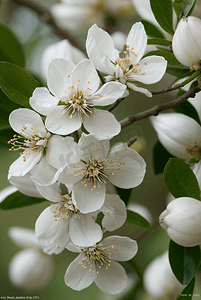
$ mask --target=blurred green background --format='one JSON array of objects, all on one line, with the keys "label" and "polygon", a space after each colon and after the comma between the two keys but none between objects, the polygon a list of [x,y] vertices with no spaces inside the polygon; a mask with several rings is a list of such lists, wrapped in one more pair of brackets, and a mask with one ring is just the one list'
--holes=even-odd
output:
[{"label": "blurred green background", "polygon": [[[137,240],[139,244],[139,250],[134,260],[142,272],[150,261],[168,249],[169,239],[165,231],[160,228],[158,222],[158,217],[166,206],[166,197],[168,192],[163,182],[162,174],[155,176],[153,170],[152,155],[153,147],[157,140],[157,136],[148,119],[135,123],[131,126],[123,129],[120,135],[114,138],[114,142],[125,142],[137,134],[139,139],[134,145],[146,161],[147,165],[147,170],[145,178],[142,184],[138,187],[133,189],[130,201],[143,204],[151,211],[154,221],[154,232],[150,233],[131,224],[125,224],[117,231],[110,233],[113,234],[125,235]],[[64,282],[64,275],[69,264],[77,255],[66,250],[59,255],[54,255],[54,261],[55,265],[53,275],[49,285],[44,290],[31,292],[18,289],[11,284],[8,277],[8,266],[13,256],[21,249],[10,240],[7,233],[10,226],[20,226],[34,229],[35,222],[39,215],[48,204],[47,202],[23,208],[4,211],[6,210],[0,210],[0,242],[1,246],[0,257],[0,297],[7,296],[39,296],[41,300],[57,299],[90,300],[124,299],[124,295],[113,296],[109,296],[101,292],[94,283],[88,288],[80,292],[74,291],[66,286]],[[56,42],[60,39],[53,34],[49,27],[43,24],[31,10],[27,9],[23,11],[16,11],[17,6],[12,4],[8,1],[1,1],[0,11],[1,15],[1,21],[7,24],[16,34],[23,44],[26,57],[26,67],[33,74],[40,76],[39,63],[41,55],[43,50],[48,44]],[[174,98],[174,93],[155,96],[151,99],[141,94],[132,92],[130,96],[123,101],[114,111],[116,117],[119,121],[131,114],[135,114],[150,108],[157,104],[163,103],[169,101]],[[1,168],[0,177],[0,190],[8,186],[7,175],[9,165],[18,157],[18,153],[10,153],[6,146],[0,148],[0,164]],[[127,34],[132,24],[140,19],[134,12],[128,18],[119,20],[120,27]],[[166,87],[172,83],[174,78],[169,75],[165,75],[165,77],[157,84],[150,86],[152,90]],[[148,299],[148,295],[140,289],[137,299],[141,300]],[[55,1],[42,1],[42,4],[48,6]],[[195,293],[201,294],[198,280]],[[131,278],[131,285],[133,285],[137,279],[137,275]],[[125,262],[123,265],[129,273],[131,271]],[[79,34],[84,37],[86,30]]]}]

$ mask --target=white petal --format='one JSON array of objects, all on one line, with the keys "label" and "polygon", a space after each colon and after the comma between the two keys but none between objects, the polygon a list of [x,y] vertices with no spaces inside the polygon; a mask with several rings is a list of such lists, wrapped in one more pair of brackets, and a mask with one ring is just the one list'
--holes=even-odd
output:
[{"label": "white petal", "polygon": [[[89,93],[92,94],[98,89],[100,83],[100,79],[95,68],[94,67],[92,63],[89,59],[84,59],[75,67],[72,73],[70,80],[71,84],[76,87],[77,86],[78,91],[82,91],[87,94]],[[90,92],[87,91],[90,89]]]},{"label": "white petal", "polygon": [[77,217],[70,220],[69,225],[70,236],[72,241],[75,245],[86,247],[92,245],[94,245],[102,239],[103,234],[100,226],[97,224],[95,222],[88,214],[85,215],[80,213]]},{"label": "white petal", "polygon": [[9,179],[10,183],[16,187],[20,192],[26,195],[33,197],[42,198],[41,194],[38,192],[34,183],[31,179],[30,177],[30,173],[27,173],[26,175],[18,177],[17,176],[13,176]]},{"label": "white petal", "polygon": [[61,253],[65,248],[66,247],[59,247],[54,243],[52,244],[51,244],[47,246],[45,246],[40,244],[43,252],[49,255],[56,254],[56,255]]},{"label": "white petal", "polygon": [[50,207],[47,207],[40,215],[36,221],[35,225],[35,229],[36,237],[40,243],[46,246],[50,245],[54,243],[59,247],[65,247],[68,243],[70,239],[69,230],[69,221],[68,219],[62,220],[58,219],[56,222],[56,220],[53,213],[50,211]]},{"label": "white petal", "polygon": [[80,247],[76,245],[71,241],[70,240],[66,247],[66,249],[72,252],[79,253],[83,252],[82,251],[82,247]]},{"label": "white petal", "polygon": [[111,236],[106,238],[100,243],[98,244],[101,246],[108,246],[112,245],[113,247],[109,249],[109,251],[111,254],[111,259],[119,261],[127,261],[133,258],[136,254],[138,250],[138,246],[136,241],[131,239],[127,237],[117,236]]},{"label": "white petal", "polygon": [[125,271],[123,267],[118,263],[114,261],[110,261],[110,265],[107,270],[103,265],[99,270],[98,268],[99,273],[96,279],[95,278],[95,282],[99,289],[101,289],[104,293],[113,295],[114,294],[118,294],[124,290],[126,288],[127,284],[127,276]]},{"label": "white petal", "polygon": [[9,117],[9,122],[13,130],[19,133],[20,133],[23,128],[23,124],[24,125],[27,127],[32,127],[38,131],[42,133],[43,137],[44,136],[46,135],[46,131],[42,120],[39,114],[38,115],[35,111],[25,108],[20,108],[13,111],[12,112]]},{"label": "white petal", "polygon": [[[118,82],[107,82],[109,83],[105,83],[95,94],[93,94],[91,98],[93,99],[94,97],[99,96],[99,98],[93,100],[94,105],[104,106],[109,105],[113,103],[120,98],[122,98],[126,88],[126,85],[123,84]],[[90,101],[90,98],[89,99]]]},{"label": "white petal", "polygon": [[127,189],[135,187],[139,185],[143,180],[145,173],[145,168],[144,164],[141,164],[137,161],[133,159],[129,158],[123,158],[121,161],[121,166],[120,164],[117,168],[114,162],[112,174],[108,176],[108,179],[116,186]]},{"label": "white petal", "polygon": [[8,178],[9,179],[13,176],[23,176],[33,169],[33,167],[42,159],[43,155],[43,150],[39,150],[41,151],[37,151],[37,153],[31,154],[26,155],[26,161],[23,161],[23,156],[25,155],[21,155],[17,160],[12,163],[9,169]]},{"label": "white petal", "polygon": [[58,98],[54,97],[49,93],[48,89],[43,87],[40,87],[35,89],[32,96],[29,101],[30,104],[32,108],[38,112],[43,115],[46,115],[58,104],[59,100]]},{"label": "white petal", "polygon": [[110,146],[109,140],[98,140],[93,134],[87,135],[83,133],[78,143],[79,146],[83,153],[82,154],[82,160],[84,160],[86,161],[92,158],[92,157],[96,159],[105,159],[108,153]]},{"label": "white petal", "polygon": [[45,123],[48,130],[56,134],[65,135],[67,135],[77,130],[81,127],[81,120],[78,114],[71,115],[67,112],[65,112],[65,106],[63,105],[59,106],[58,106],[52,110],[51,111],[48,115]]},{"label": "white petal", "polygon": [[56,169],[49,165],[47,161],[45,155],[42,160],[31,170],[31,179],[36,183],[40,185],[48,185],[52,184],[57,180],[56,173]]},{"label": "white petal", "polygon": [[93,109],[92,113],[89,117],[83,116],[83,122],[84,126],[88,132],[95,135],[99,139],[110,139],[116,135],[118,135],[121,130],[121,128],[120,124],[116,119],[113,114],[105,110],[95,109]]},{"label": "white petal", "polygon": [[36,184],[36,187],[39,193],[46,199],[53,202],[58,202],[62,200],[63,198],[63,196],[61,194],[61,190],[58,185],[58,183],[54,183],[53,185],[48,186],[44,186]]},{"label": "white petal", "polygon": [[199,163],[196,163],[191,167],[198,181],[200,189],[201,189],[201,161],[197,162]]},{"label": "white petal", "polygon": [[35,234],[34,230],[26,228],[20,227],[10,227],[8,233],[9,237],[18,245],[25,248],[34,247],[40,248],[40,244],[39,243],[35,237]]},{"label": "white petal", "polygon": [[[136,63],[141,59],[145,52],[147,44],[147,36],[142,23],[140,22],[136,22],[132,27],[127,38],[127,42],[126,43],[128,47],[129,45],[129,54],[131,51],[136,52],[134,53],[138,56],[133,55],[135,57],[131,60]],[[132,53],[131,56],[132,57]]]},{"label": "white petal", "polygon": [[112,39],[110,35],[105,31],[101,29],[95,24],[89,29],[86,42],[86,47],[87,53],[89,57],[92,61],[96,69],[104,73],[113,75],[115,68],[111,61],[115,62],[119,55],[118,51],[114,48],[114,44]]},{"label": "white petal", "polygon": [[18,191],[17,187],[13,186],[10,186],[12,185],[6,187],[0,191],[0,203],[6,199],[6,198],[17,191]]},{"label": "white petal", "polygon": [[106,187],[104,183],[97,183],[95,188],[94,188],[91,183],[90,185],[87,180],[84,184],[80,180],[75,186],[72,192],[72,198],[73,202],[78,209],[83,213],[89,213],[97,210],[101,208],[105,200],[105,197]]},{"label": "white petal", "polygon": [[139,65],[140,71],[140,72],[135,74],[134,72],[130,77],[134,80],[141,82],[145,84],[152,84],[157,82],[161,80],[165,73],[167,66],[167,62],[163,57],[159,56],[150,56],[146,57],[139,62],[140,66]]},{"label": "white petal", "polygon": [[56,169],[59,169],[67,164],[73,167],[75,165],[72,163],[76,163],[79,162],[80,158],[80,150],[77,144],[72,137],[66,137],[64,138],[60,136],[54,135],[49,139],[46,154],[46,158],[48,163]]},{"label": "white petal", "polygon": [[125,223],[127,215],[126,207],[124,202],[122,201],[118,195],[106,195],[106,197],[104,205],[100,209],[103,213],[105,215],[102,221],[102,227],[106,229],[107,230],[111,231],[115,230],[120,227]]},{"label": "white petal", "polygon": [[134,84],[130,82],[127,82],[127,86],[134,91],[139,92],[144,94],[148,97],[152,97],[152,93],[146,89],[141,87],[139,87]]},{"label": "white petal", "polygon": [[47,83],[48,87],[53,95],[59,98],[64,95],[70,84],[69,83],[69,79],[68,75],[71,75],[72,71],[73,70],[75,66],[73,62],[68,61],[61,58],[60,59],[56,58],[50,63],[48,70],[48,74]]},{"label": "white petal", "polygon": [[94,261],[93,260],[91,264],[86,263],[85,268],[83,265],[83,259],[85,256],[84,252],[83,254],[82,252],[69,266],[67,270],[64,278],[65,282],[65,284],[73,289],[78,291],[82,290],[86,288],[92,284],[95,278],[96,274],[96,270]]},{"label": "white petal", "polygon": [[159,140],[168,151],[173,155],[183,159],[190,158],[192,157],[190,153],[187,152],[187,149],[190,145],[191,147],[195,146],[195,142],[199,147],[201,144],[201,128],[199,124],[193,119],[185,115],[176,113],[171,113],[167,114],[160,114],[159,116],[150,118],[152,124],[158,135]]}]

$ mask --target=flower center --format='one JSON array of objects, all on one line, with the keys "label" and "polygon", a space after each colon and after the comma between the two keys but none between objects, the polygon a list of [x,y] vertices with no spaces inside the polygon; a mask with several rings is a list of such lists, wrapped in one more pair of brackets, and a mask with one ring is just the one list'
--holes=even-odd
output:
[{"label": "flower center", "polygon": [[[91,110],[90,104],[93,105],[88,99],[90,95],[84,95],[84,92],[82,91],[76,91],[75,87],[74,86],[70,87],[68,93],[67,91],[65,92],[67,95],[67,99],[60,100],[66,104],[66,106],[63,113],[69,112],[71,114],[71,118],[74,114],[77,114],[81,116],[83,114],[88,117],[92,112],[92,108]],[[89,90],[91,89],[87,88],[88,91],[91,91]]]},{"label": "flower center", "polygon": [[23,127],[21,131],[20,130],[20,135],[14,135],[12,139],[7,142],[12,145],[9,151],[23,150],[24,151],[19,154],[23,155],[23,159],[24,163],[26,161],[26,157],[30,154],[35,154],[42,149],[46,147],[47,141],[50,136],[50,134],[47,130],[45,137],[42,137],[42,133],[32,127],[28,128],[28,126],[23,125]]},{"label": "flower center", "polygon": [[64,195],[62,200],[57,203],[51,204],[51,208],[50,209],[51,211],[54,215],[55,221],[59,220],[57,219],[63,220],[67,219],[70,215],[71,218],[74,218],[79,217],[78,211],[76,207],[73,204],[71,197],[68,195]]},{"label": "flower center", "polygon": [[[87,268],[86,264],[91,264],[91,268],[92,266],[92,265],[93,260],[96,266],[96,271],[97,275],[99,273],[98,269],[99,269],[105,265],[106,271],[110,265],[111,259],[111,253],[109,252],[110,248],[113,248],[113,245],[109,245],[111,246],[101,247],[103,246],[98,246],[86,248],[82,250],[85,254],[85,256],[80,264],[82,264],[83,269],[84,268]],[[93,269],[89,269],[90,272]],[[94,272],[93,270],[92,272]]]},{"label": "flower center", "polygon": [[189,145],[186,149],[186,152],[190,154],[192,157],[193,158],[197,160],[199,160],[201,157],[201,150],[200,145],[199,147],[195,141],[195,144],[193,146]]}]

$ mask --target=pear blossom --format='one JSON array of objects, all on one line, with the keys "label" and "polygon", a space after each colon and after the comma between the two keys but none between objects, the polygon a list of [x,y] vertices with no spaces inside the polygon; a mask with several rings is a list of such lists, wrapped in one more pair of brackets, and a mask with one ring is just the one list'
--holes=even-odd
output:
[{"label": "pear blossom", "polygon": [[73,203],[70,195],[66,194],[62,196],[60,188],[56,184],[46,187],[37,185],[38,190],[43,197],[53,202],[51,206],[46,208],[40,215],[37,220],[35,225],[35,229],[36,237],[42,245],[47,246],[54,244],[58,247],[66,247],[70,240],[75,244],[81,246],[87,246],[91,244],[94,244],[102,239],[102,231],[100,226],[96,224],[92,217],[88,214],[82,214],[76,207]]},{"label": "pear blossom", "polygon": [[138,86],[133,82],[137,81],[146,84],[152,84],[158,82],[164,76],[168,62],[163,57],[157,56],[149,56],[142,59],[146,49],[147,43],[147,36],[142,23],[138,22],[133,25],[128,35],[126,42],[126,48],[121,57],[119,51],[115,49],[113,41],[110,35],[105,31],[101,29],[95,24],[89,29],[86,44],[87,54],[92,61],[96,69],[104,73],[110,75],[105,77],[106,81],[118,81],[126,85],[131,89],[143,93],[149,97],[153,95],[146,89]]},{"label": "pear blossom", "polygon": [[[113,151],[107,156],[110,147],[109,140],[99,140],[93,135],[82,134],[82,135],[78,143],[80,150],[80,154],[76,162],[68,162],[58,170],[59,173],[58,180],[67,185],[67,187],[72,189],[72,200],[74,205],[83,213],[89,213],[97,210],[101,208],[105,201],[106,187],[106,179],[116,186],[127,189],[138,186],[142,181],[145,174],[146,164],[141,156],[133,149],[128,148],[125,143],[117,152]],[[50,153],[50,157],[54,157],[56,154],[53,147]],[[60,146],[61,150],[63,147],[63,143],[61,140]]]},{"label": "pear blossom", "polygon": [[[15,131],[20,135],[15,135],[8,143],[12,145],[10,151],[21,150],[20,157],[16,161],[12,163],[9,169],[8,178],[9,179],[13,176],[23,176],[32,170],[35,165],[43,158],[45,148],[46,148],[48,140],[51,135],[45,127],[41,117],[35,112],[29,109],[25,108],[20,108],[15,110],[10,114],[9,118],[9,122],[13,130]],[[25,139],[22,141],[23,137]]]},{"label": "pear blossom", "polygon": [[114,2],[110,0],[61,0],[61,3],[53,5],[50,9],[53,16],[58,25],[61,27],[69,30],[75,32],[79,31],[81,29],[86,28],[90,26],[96,22],[100,25],[104,25],[104,19],[106,13],[118,14],[127,13],[128,9],[130,9],[131,5],[129,0],[117,0]]},{"label": "pear blossom", "polygon": [[11,227],[9,230],[9,235],[12,240],[19,246],[25,248],[15,255],[10,263],[9,268],[9,276],[12,283],[19,288],[23,288],[27,290],[36,290],[44,288],[48,284],[52,274],[53,268],[53,260],[51,256],[44,253],[42,247],[38,242],[35,237],[34,231],[30,229],[18,227]]},{"label": "pear blossom", "polygon": [[148,294],[155,299],[172,299],[168,297],[176,297],[180,294],[182,287],[182,286],[176,278],[171,269],[168,257],[168,252],[166,252],[161,255],[156,257],[147,267],[145,270],[143,279],[144,283],[144,287]]},{"label": "pear blossom", "polygon": [[[82,123],[88,132],[95,134],[98,138],[102,139],[111,138],[119,133],[121,129],[120,124],[110,112],[94,108],[94,106],[104,106],[112,104],[118,99],[122,97],[126,90],[126,86],[116,82],[104,84],[99,90],[100,81],[99,77],[91,61],[87,59],[83,60],[75,66],[72,62],[67,61],[63,59],[56,59],[51,62],[48,71],[48,85],[50,93],[47,88],[36,88],[30,100],[30,105],[37,111],[42,114],[47,116],[45,124],[49,131],[57,134],[66,135],[71,133],[77,130],[81,127]],[[53,97],[50,92],[54,95]]]},{"label": "pear blossom", "polygon": [[53,59],[58,58],[62,58],[71,61],[76,64],[86,57],[82,51],[81,51],[77,48],[71,45],[69,41],[67,40],[63,40],[56,43],[49,45],[43,52],[40,61],[40,67],[42,74],[45,79],[47,79],[48,69],[49,65]]},{"label": "pear blossom", "polygon": [[125,261],[129,260],[135,256],[138,249],[137,242],[127,237],[111,236],[106,238],[101,242],[95,245],[83,248],[74,247],[73,245],[70,245],[66,248],[74,252],[80,252],[79,256],[70,264],[66,272],[65,277],[65,284],[75,290],[79,291],[90,286],[94,281],[100,290],[101,289],[104,293],[109,294],[118,294],[126,288],[127,284],[127,276],[125,271],[123,267],[115,261]]},{"label": "pear blossom", "polygon": [[183,65],[188,66],[193,70],[197,70],[201,68],[200,66],[201,60],[201,20],[198,18],[191,16],[189,16],[189,17],[181,19],[177,26],[176,30],[173,37],[172,46],[173,52],[178,61],[183,64]]},{"label": "pear blossom", "polygon": [[170,238],[176,243],[183,246],[188,247],[192,247],[201,244],[201,226],[200,222],[201,212],[201,202],[193,198],[187,197],[180,197],[169,203],[165,211],[163,211],[159,217],[159,222],[162,228],[166,230]]}]

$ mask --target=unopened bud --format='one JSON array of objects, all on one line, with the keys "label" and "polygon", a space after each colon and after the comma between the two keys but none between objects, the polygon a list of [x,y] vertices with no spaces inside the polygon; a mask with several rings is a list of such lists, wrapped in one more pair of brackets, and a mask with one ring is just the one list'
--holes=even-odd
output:
[{"label": "unopened bud", "polygon": [[191,16],[188,17],[180,20],[176,29],[174,36],[173,35],[172,46],[173,52],[175,56],[179,62],[186,66],[189,66],[192,70],[196,70],[200,69],[201,55],[201,19]]},{"label": "unopened bud", "polygon": [[159,217],[159,222],[162,228],[166,230],[170,238],[176,243],[182,246],[188,247],[192,247],[201,244],[201,202],[193,198],[186,197],[182,197],[173,201],[168,205],[166,209]]}]

